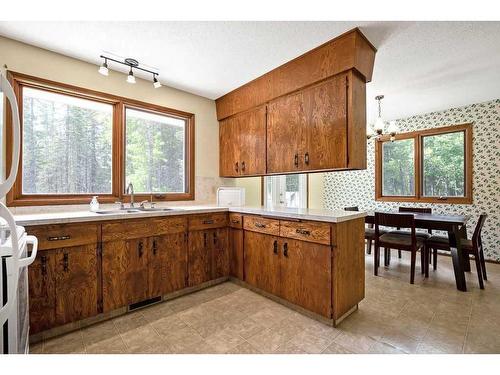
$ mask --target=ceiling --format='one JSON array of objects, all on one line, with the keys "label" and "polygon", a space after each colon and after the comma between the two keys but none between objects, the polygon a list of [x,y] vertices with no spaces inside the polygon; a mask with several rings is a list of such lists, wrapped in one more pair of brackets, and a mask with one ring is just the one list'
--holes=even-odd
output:
[{"label": "ceiling", "polygon": [[[372,82],[367,85],[368,119],[372,122],[376,114],[375,95],[384,94],[383,117],[389,120],[492,99],[500,97],[500,22],[242,22],[0,22],[1,35],[92,63],[100,64],[99,54],[106,52],[125,57],[132,57],[160,71],[160,81],[164,84],[212,99],[216,98],[340,34],[358,25],[378,50]],[[111,68],[122,69],[113,64]]]}]

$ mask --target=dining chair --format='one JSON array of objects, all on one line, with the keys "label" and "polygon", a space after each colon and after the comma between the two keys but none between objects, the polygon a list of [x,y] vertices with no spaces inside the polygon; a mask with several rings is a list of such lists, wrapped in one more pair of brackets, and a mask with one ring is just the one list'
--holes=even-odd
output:
[{"label": "dining chair", "polygon": [[[471,240],[467,239],[461,239],[461,246],[462,250],[467,251],[467,255],[473,255],[475,260],[478,277],[478,281],[481,289],[484,289],[483,279],[487,281],[486,264],[485,266],[484,253],[481,238],[481,232],[487,216],[486,214],[480,215]],[[426,246],[429,252],[433,251],[434,263],[434,271],[437,267],[437,250],[441,250],[450,251],[450,246],[448,236],[443,236],[434,235],[426,240]]]},{"label": "dining chair", "polygon": [[[390,213],[375,212],[375,239],[374,262],[374,274],[378,276],[378,269],[380,262],[380,247],[409,251],[411,252],[411,260],[410,283],[414,284],[415,273],[416,255],[417,251],[421,250],[421,261],[422,273],[428,274],[427,253],[424,239],[416,236],[415,220],[414,215],[410,214]],[[392,231],[382,234],[380,231],[380,226],[410,229],[410,234],[397,233],[397,231]]]},{"label": "dining chair", "polygon": [[[367,241],[367,245],[366,250],[367,254],[371,254],[371,250],[372,242],[374,242],[374,238],[375,234],[374,225],[369,223],[367,228],[365,225],[365,240]],[[349,207],[344,207],[345,212],[346,211],[359,211],[359,207],[357,206],[353,206]],[[386,232],[382,230],[380,230],[384,233]]]},{"label": "dining chair", "polygon": [[[432,214],[432,208],[405,207],[400,206],[398,209],[399,213],[400,212],[425,213]],[[425,232],[417,230],[416,232],[416,236],[421,238],[428,239],[432,234],[432,230],[430,229],[426,232]],[[404,234],[409,235],[410,233],[411,232],[399,230],[401,229],[399,228],[393,232],[400,234]],[[390,248],[387,253],[388,253],[388,259],[385,263],[389,263],[390,259]],[[398,258],[402,258],[401,250],[398,250]],[[429,260],[430,262],[430,257]]]}]

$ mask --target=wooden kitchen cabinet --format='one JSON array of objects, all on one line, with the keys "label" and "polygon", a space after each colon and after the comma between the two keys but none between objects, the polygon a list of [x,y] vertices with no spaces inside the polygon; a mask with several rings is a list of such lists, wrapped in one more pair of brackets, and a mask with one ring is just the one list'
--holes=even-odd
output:
[{"label": "wooden kitchen cabinet", "polygon": [[271,102],[268,106],[267,137],[267,172],[271,174],[276,173],[297,172],[302,170],[303,152],[305,145],[305,116],[303,98],[303,92],[298,92],[277,99]]},{"label": "wooden kitchen cabinet", "polygon": [[347,114],[347,74],[340,74],[327,81],[293,94],[279,98],[270,103],[268,111],[267,136],[267,167],[268,173],[285,173],[303,171],[342,169],[348,168],[348,162],[347,133],[348,129]]},{"label": "wooden kitchen cabinet", "polygon": [[212,260],[213,264],[212,269],[212,279],[215,279],[229,276],[230,266],[229,240],[228,235],[228,228],[220,228],[212,230]]},{"label": "wooden kitchen cabinet", "polygon": [[187,279],[187,260],[186,235],[183,231],[182,233],[177,233],[159,236],[151,237],[149,243],[149,293],[151,297],[160,296],[185,288]]},{"label": "wooden kitchen cabinet", "polygon": [[28,267],[29,287],[30,329],[30,333],[34,334],[45,330],[51,328],[55,325],[56,290],[55,279],[56,251],[46,250],[48,251],[39,252],[34,262]]},{"label": "wooden kitchen cabinet", "polygon": [[275,236],[256,232],[246,231],[244,237],[245,263],[245,281],[249,284],[274,295],[280,295],[281,290],[280,273],[280,238]]},{"label": "wooden kitchen cabinet", "polygon": [[97,245],[95,244],[84,245],[60,249],[56,253],[56,287],[55,291],[56,299],[56,304],[55,314],[57,326],[97,315],[98,307]]},{"label": "wooden kitchen cabinet", "polygon": [[205,230],[193,231],[189,232],[188,247],[188,286],[195,286],[210,280],[212,276],[212,248],[210,244],[212,239],[211,236],[212,230],[209,229]]},{"label": "wooden kitchen cabinet", "polygon": [[137,302],[147,299],[149,297],[148,270],[148,238],[143,237],[124,240],[116,240],[103,243],[102,260],[103,286],[103,311],[106,312]]},{"label": "wooden kitchen cabinet", "polygon": [[302,97],[304,112],[303,135],[305,142],[301,151],[302,162],[301,169],[307,171],[337,169],[348,168],[347,161],[348,150],[347,146],[348,134],[347,111],[348,107],[347,96],[348,78],[347,74],[340,74],[324,82],[303,91]]},{"label": "wooden kitchen cabinet", "polygon": [[331,317],[332,309],[331,297],[332,283],[331,260],[332,254],[332,250],[331,246],[318,244],[291,239],[283,238],[280,242],[281,246],[280,271],[280,280],[281,292],[280,296],[286,300],[325,317]]},{"label": "wooden kitchen cabinet", "polygon": [[255,109],[236,115],[221,122],[219,130],[220,146],[220,175],[227,177],[261,175],[266,173],[266,106],[262,106]]},{"label": "wooden kitchen cabinet", "polygon": [[244,277],[244,268],[243,233],[243,229],[229,228],[229,240],[230,262],[230,275],[242,281]]}]

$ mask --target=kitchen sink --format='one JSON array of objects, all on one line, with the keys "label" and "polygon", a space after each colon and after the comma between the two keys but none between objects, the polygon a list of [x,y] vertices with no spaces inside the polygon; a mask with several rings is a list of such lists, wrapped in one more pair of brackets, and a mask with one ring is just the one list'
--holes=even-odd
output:
[{"label": "kitchen sink", "polygon": [[154,212],[171,211],[176,209],[170,208],[128,208],[126,209],[122,209],[104,210],[96,211],[97,214],[124,214],[129,213],[148,212]]}]

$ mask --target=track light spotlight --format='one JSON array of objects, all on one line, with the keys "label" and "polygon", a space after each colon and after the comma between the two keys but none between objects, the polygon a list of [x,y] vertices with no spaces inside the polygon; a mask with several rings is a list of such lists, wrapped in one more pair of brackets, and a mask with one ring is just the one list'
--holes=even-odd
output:
[{"label": "track light spotlight", "polygon": [[128,83],[135,84],[136,82],[135,77],[133,73],[132,67],[130,67],[130,70],[126,80]]},{"label": "track light spotlight", "polygon": [[155,73],[154,75],[153,73],[153,84],[154,88],[160,88],[162,85],[161,84],[156,77]]},{"label": "track light spotlight", "polygon": [[107,59],[105,59],[103,64],[99,67],[98,71],[101,75],[108,76],[109,72],[107,64]]}]

